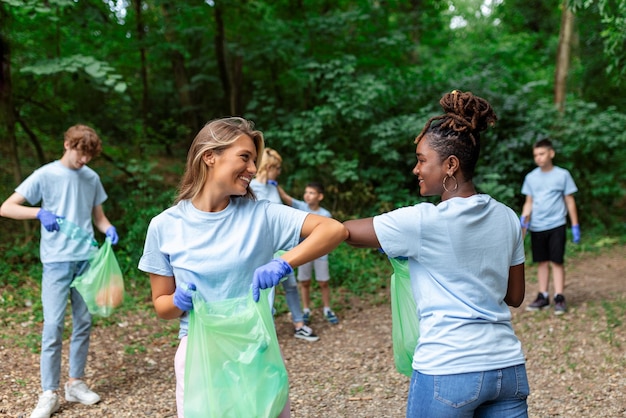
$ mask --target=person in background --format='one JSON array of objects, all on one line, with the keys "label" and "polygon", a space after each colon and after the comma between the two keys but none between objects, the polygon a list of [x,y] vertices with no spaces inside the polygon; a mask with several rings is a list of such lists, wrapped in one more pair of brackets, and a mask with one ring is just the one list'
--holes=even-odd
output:
[{"label": "person in background", "polygon": [[526,197],[520,218],[520,222],[524,232],[530,230],[533,262],[538,263],[537,271],[539,287],[539,292],[536,299],[526,307],[527,311],[535,311],[540,310],[550,305],[548,289],[551,265],[554,285],[554,313],[559,316],[566,312],[566,303],[564,295],[565,279],[564,257],[565,251],[567,214],[569,214],[573,239],[573,243],[579,243],[581,236],[575,199],[573,195],[578,189],[569,171],[553,164],[555,153],[552,143],[549,139],[541,139],[533,145],[533,155],[536,168],[526,175],[521,191]]},{"label": "person in background", "polygon": [[[277,181],[281,171],[282,158],[276,150],[266,147],[255,177],[251,182],[250,186],[258,200],[267,200],[273,203],[282,204],[278,189],[278,182]],[[282,283],[288,307],[291,313],[292,321],[294,325],[294,337],[313,342],[318,341],[319,337],[315,334],[311,328],[304,323],[297,282],[294,274],[290,273]],[[273,301],[269,304],[273,306]]]},{"label": "person in background", "polygon": [[[341,223],[332,219],[296,210],[285,205],[278,205],[265,200],[256,201],[250,185],[264,152],[264,140],[262,132],[255,130],[251,121],[237,117],[210,120],[198,133],[189,150],[186,166],[174,206],[153,218],[149,225],[139,269],[150,274],[154,310],[160,318],[180,320],[179,345],[175,358],[177,411],[180,418],[184,418],[184,376],[189,313],[193,308],[191,289],[195,289],[208,303],[233,298],[246,297],[251,290],[255,301],[259,299],[259,289],[274,287],[296,267],[329,252],[346,239],[347,232]],[[290,417],[290,402],[287,401],[280,417]],[[277,258],[272,257],[280,249],[290,249]]]},{"label": "person in background", "polygon": [[[330,278],[328,262],[328,254],[324,254],[323,256],[316,259],[299,267],[298,272],[298,280],[300,283],[302,291],[303,311],[304,324],[310,324],[311,312],[310,307],[311,303],[310,298],[311,281],[314,271],[316,280],[319,284],[322,297],[323,307],[323,314],[327,321],[333,325],[338,324],[339,320],[337,316],[330,307],[330,291],[329,282]],[[306,185],[304,194],[303,201],[293,198],[289,195],[278,185],[278,189],[281,199],[284,203],[297,209],[331,218],[331,213],[319,205],[324,197],[324,188],[322,184],[317,182],[311,182]]]},{"label": "person in background", "polygon": [[[83,380],[88,353],[92,319],[85,302],[76,289],[70,287],[74,279],[85,271],[92,250],[90,242],[73,240],[59,231],[59,219],[65,219],[72,222],[93,236],[93,225],[111,239],[112,244],[117,244],[119,238],[116,229],[105,215],[101,204],[107,199],[107,195],[96,172],[86,165],[100,153],[102,148],[101,139],[91,127],[79,124],[69,128],[64,135],[64,152],[61,159],[47,164],[36,170],[17,187],[14,192],[0,207],[0,216],[21,220],[38,219],[41,223],[40,256],[43,267],[41,294],[44,321],[43,325],[40,364],[42,393],[30,418],[47,418],[59,409],[60,403],[57,393],[60,383],[63,331],[66,308],[69,296],[72,312],[72,332],[69,353],[69,377],[65,385],[65,401],[91,405],[100,401],[99,395],[89,389]],[[26,202],[31,205],[41,203],[41,207],[27,206]]]},{"label": "person in background", "polygon": [[524,298],[524,244],[518,217],[513,210],[485,194],[480,194],[472,181],[479,156],[481,133],[496,122],[496,115],[488,101],[469,93],[456,90],[443,96],[440,101],[444,113],[430,118],[416,139],[416,164],[413,170],[422,196],[441,196],[440,204],[421,203],[369,218],[343,222],[349,233],[348,244],[358,247],[382,249],[389,258],[407,257],[411,283],[419,318],[419,338],[414,354],[406,414],[407,418],[458,417],[527,417],[527,398],[529,390],[524,353],[512,326],[509,306],[519,306]]}]

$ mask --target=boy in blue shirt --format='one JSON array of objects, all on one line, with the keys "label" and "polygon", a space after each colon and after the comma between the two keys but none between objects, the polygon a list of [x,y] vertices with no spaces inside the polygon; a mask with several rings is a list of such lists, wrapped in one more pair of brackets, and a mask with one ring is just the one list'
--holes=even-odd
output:
[{"label": "boy in blue shirt", "polygon": [[[315,277],[320,287],[322,297],[324,318],[332,324],[338,324],[339,320],[330,307],[330,293],[329,282],[330,278],[328,264],[328,254],[327,254],[311,262],[301,265],[298,269],[298,273],[297,278],[301,285],[304,324],[309,325],[311,313],[310,306],[310,290],[312,274],[315,272]],[[331,218],[331,213],[319,205],[324,197],[324,188],[322,184],[317,182],[311,182],[306,185],[303,200],[294,199],[285,192],[279,185],[278,190],[281,198],[284,203],[297,209],[311,213]]]},{"label": "boy in blue shirt", "polygon": [[575,200],[573,194],[578,190],[568,170],[552,165],[555,152],[550,139],[542,139],[533,146],[533,155],[537,168],[526,175],[521,192],[527,197],[523,206],[520,222],[524,232],[530,230],[533,261],[538,263],[538,272],[539,292],[537,298],[525,308],[531,312],[550,306],[548,289],[550,269],[551,264],[554,283],[555,314],[560,315],[566,312],[565,298],[563,294],[565,278],[564,261],[566,234],[566,215],[569,214],[572,227],[573,242],[577,244],[580,240],[580,230]]}]

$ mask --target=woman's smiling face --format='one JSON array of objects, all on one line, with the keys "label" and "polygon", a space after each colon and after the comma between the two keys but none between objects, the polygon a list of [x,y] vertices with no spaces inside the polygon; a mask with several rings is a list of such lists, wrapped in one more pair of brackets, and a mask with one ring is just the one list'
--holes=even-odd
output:
[{"label": "woman's smiling face", "polygon": [[413,170],[413,174],[417,176],[421,196],[435,196],[440,195],[444,192],[442,184],[444,178],[446,174],[444,165],[438,153],[429,145],[428,136],[424,136],[419,142],[416,148],[416,153],[417,163]]},{"label": "woman's smiling face", "polygon": [[211,180],[214,186],[222,190],[226,196],[238,195],[241,196],[245,195],[250,182],[257,171],[256,165],[257,153],[255,145],[252,139],[246,135],[242,135],[229,147],[218,153],[214,152],[204,157],[209,160],[213,159],[213,166]]}]

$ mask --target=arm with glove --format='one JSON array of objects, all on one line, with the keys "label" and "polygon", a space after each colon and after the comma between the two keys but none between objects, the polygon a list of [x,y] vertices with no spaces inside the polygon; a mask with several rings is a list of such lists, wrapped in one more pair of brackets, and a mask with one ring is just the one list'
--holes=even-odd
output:
[{"label": "arm with glove", "polygon": [[571,224],[572,239],[573,243],[577,244],[580,242],[581,236],[580,227],[578,218],[577,209],[574,196],[570,194],[565,196],[565,201],[569,216]]}]

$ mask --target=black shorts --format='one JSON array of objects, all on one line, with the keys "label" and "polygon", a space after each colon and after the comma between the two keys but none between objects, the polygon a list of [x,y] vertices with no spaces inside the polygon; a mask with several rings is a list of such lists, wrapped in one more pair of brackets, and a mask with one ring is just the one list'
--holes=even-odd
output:
[{"label": "black shorts", "polygon": [[550,261],[559,264],[564,264],[564,257],[566,237],[566,226],[564,225],[553,229],[537,232],[530,231],[533,261],[538,262]]}]

